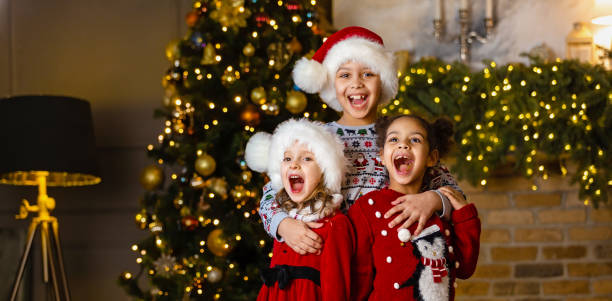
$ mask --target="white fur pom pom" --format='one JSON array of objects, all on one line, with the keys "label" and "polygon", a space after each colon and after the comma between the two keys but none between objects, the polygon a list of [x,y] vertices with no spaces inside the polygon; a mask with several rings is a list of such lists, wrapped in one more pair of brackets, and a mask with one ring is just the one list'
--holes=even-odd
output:
[{"label": "white fur pom pom", "polygon": [[272,135],[268,133],[264,132],[258,132],[250,138],[246,146],[245,153],[245,160],[249,168],[255,171],[262,173],[267,171],[269,158],[271,139]]},{"label": "white fur pom pom", "polygon": [[321,91],[327,82],[328,72],[325,66],[314,60],[308,59],[304,57],[297,61],[293,70],[292,75],[294,82],[299,88],[308,93],[317,93]]}]

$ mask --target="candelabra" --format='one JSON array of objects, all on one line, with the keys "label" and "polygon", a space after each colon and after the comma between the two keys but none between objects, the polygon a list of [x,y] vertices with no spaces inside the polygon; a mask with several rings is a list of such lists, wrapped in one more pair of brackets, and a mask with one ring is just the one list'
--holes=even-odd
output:
[{"label": "candelabra", "polygon": [[435,38],[439,41],[453,41],[458,40],[460,48],[460,60],[464,63],[470,62],[471,50],[471,46],[476,42],[483,44],[487,42],[492,37],[495,24],[488,7],[487,8],[487,15],[484,19],[485,34],[480,34],[472,29],[471,14],[469,8],[463,8],[459,9],[459,17],[460,31],[458,35],[447,37],[445,31],[446,25],[441,12],[437,15],[433,22]]}]

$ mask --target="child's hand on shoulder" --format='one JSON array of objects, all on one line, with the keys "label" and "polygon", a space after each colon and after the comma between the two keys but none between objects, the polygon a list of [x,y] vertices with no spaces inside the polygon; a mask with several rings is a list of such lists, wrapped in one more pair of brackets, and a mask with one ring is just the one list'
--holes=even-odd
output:
[{"label": "child's hand on shoulder", "polygon": [[467,201],[465,198],[462,193],[456,190],[449,186],[439,187],[439,191],[442,193],[448,198],[452,205],[454,210],[456,210],[460,209],[469,203]]},{"label": "child's hand on shoulder", "polygon": [[280,223],[277,231],[280,236],[284,239],[286,244],[297,253],[301,255],[305,255],[309,253],[314,254],[319,254],[322,247],[322,239],[310,228],[319,228],[324,224],[313,222],[305,223],[305,222],[291,218],[285,218]]}]

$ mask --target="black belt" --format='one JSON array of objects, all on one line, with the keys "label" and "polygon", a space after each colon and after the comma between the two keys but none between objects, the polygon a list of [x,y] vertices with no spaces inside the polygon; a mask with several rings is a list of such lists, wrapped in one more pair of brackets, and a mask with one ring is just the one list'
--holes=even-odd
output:
[{"label": "black belt", "polygon": [[320,272],[312,267],[282,265],[278,265],[272,268],[267,268],[263,269],[261,273],[261,277],[265,285],[269,287],[273,286],[277,281],[280,289],[285,289],[292,279],[307,279],[312,281],[316,284],[320,286]]}]

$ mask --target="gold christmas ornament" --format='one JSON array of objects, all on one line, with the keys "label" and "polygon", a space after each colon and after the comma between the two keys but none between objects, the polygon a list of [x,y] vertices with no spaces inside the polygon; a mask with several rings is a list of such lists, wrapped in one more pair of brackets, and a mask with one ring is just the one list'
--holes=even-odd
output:
[{"label": "gold christmas ornament", "polygon": [[260,86],[253,89],[250,94],[251,101],[257,105],[261,105],[265,103],[267,95],[266,94],[265,88],[261,86]]},{"label": "gold christmas ornament", "polygon": [[227,183],[225,179],[223,178],[214,177],[207,180],[206,183],[207,187],[212,190],[215,194],[219,195],[224,199],[226,199],[228,195]]},{"label": "gold christmas ornament", "polygon": [[201,176],[200,176],[195,173],[193,174],[191,181],[191,186],[195,189],[201,189],[205,187],[206,185],[206,183]]},{"label": "gold christmas ornament", "polygon": [[240,116],[240,118],[246,125],[253,126],[257,126],[260,122],[260,114],[256,107],[254,105],[248,104],[242,112]]},{"label": "gold christmas ornament", "polygon": [[198,157],[195,162],[195,170],[201,175],[205,177],[210,175],[215,171],[216,165],[214,158],[206,153],[201,154],[203,155],[198,156]]},{"label": "gold christmas ornament", "polygon": [[211,283],[215,283],[219,282],[222,278],[223,277],[223,273],[222,270],[216,267],[212,267],[212,269],[206,273],[206,277],[209,282]]},{"label": "gold christmas ornament", "polygon": [[180,209],[180,215],[183,217],[192,215],[191,214],[191,209],[187,206],[185,206]]},{"label": "gold christmas ornament", "polygon": [[245,56],[250,57],[254,55],[256,50],[252,43],[249,42],[247,45],[245,45],[242,51]]},{"label": "gold christmas ornament", "polygon": [[215,229],[209,233],[207,240],[207,247],[214,255],[222,257],[227,255],[231,251],[231,247],[223,235],[223,231],[220,229]]},{"label": "gold christmas ornament", "polygon": [[209,65],[216,64],[217,62],[215,58],[216,56],[216,52],[214,47],[212,43],[208,43],[205,47],[203,52],[203,56],[200,62],[200,64],[205,65]]},{"label": "gold christmas ornament", "polygon": [[157,188],[162,184],[164,176],[162,168],[157,165],[150,165],[145,167],[142,172],[140,178],[140,182],[143,187],[147,190],[153,190]]},{"label": "gold christmas ornament", "polygon": [[157,221],[154,221],[150,223],[149,226],[148,225],[150,231],[154,234],[158,234],[162,232],[163,231],[163,227],[161,223]]},{"label": "gold christmas ornament", "polygon": [[304,93],[303,93],[299,91],[289,91],[287,94],[287,99],[285,104],[285,108],[290,112],[293,114],[298,114],[302,112],[306,109],[307,103],[307,99]]},{"label": "gold christmas ornament", "polygon": [[166,57],[169,61],[171,61],[172,62],[180,58],[180,40],[176,39],[171,41],[167,44],[165,51]]},{"label": "gold christmas ornament", "polygon": [[270,44],[267,49],[267,53],[269,58],[269,66],[275,70],[279,71],[284,68],[291,58],[291,54],[289,52],[286,45],[281,42],[276,42]]},{"label": "gold christmas ornament", "polygon": [[246,21],[251,14],[250,10],[246,9],[244,6],[244,0],[216,0],[214,3],[215,10],[210,13],[210,17],[214,20],[221,24],[221,26],[236,29],[243,27],[247,25]]}]

